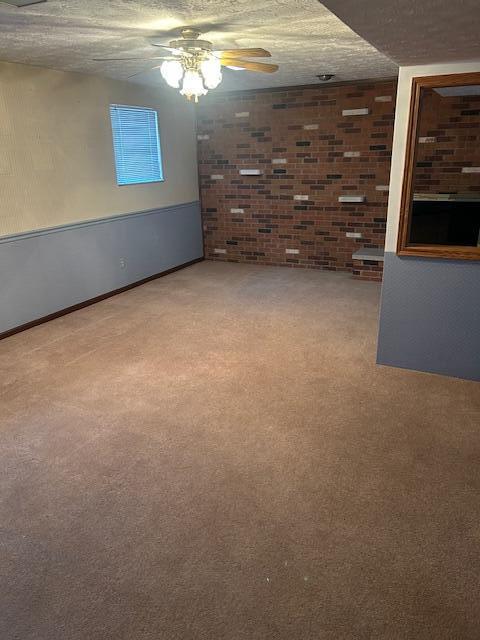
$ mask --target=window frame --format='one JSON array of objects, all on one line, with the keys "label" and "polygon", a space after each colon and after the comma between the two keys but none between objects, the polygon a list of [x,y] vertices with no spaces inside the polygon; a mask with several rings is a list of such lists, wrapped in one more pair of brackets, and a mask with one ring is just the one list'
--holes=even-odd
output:
[{"label": "window frame", "polygon": [[[159,115],[157,110],[151,107],[113,103],[109,103],[109,111],[112,139],[112,144],[116,183],[118,187],[131,186],[161,183],[165,181],[165,175],[161,142],[159,122]],[[158,158],[158,162],[160,177],[150,180],[143,179],[133,182],[120,182],[115,141],[116,132],[114,128],[112,109],[126,109],[132,111],[136,111],[150,112],[154,114],[155,128]]]}]

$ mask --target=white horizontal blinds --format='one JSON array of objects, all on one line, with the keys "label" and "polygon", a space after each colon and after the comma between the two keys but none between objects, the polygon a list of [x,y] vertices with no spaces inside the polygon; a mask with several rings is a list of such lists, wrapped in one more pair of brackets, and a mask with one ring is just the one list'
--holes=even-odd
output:
[{"label": "white horizontal blinds", "polygon": [[163,174],[158,127],[157,112],[151,109],[118,105],[110,105],[110,110],[115,158],[117,181],[118,185],[123,185],[154,182],[163,180]]}]

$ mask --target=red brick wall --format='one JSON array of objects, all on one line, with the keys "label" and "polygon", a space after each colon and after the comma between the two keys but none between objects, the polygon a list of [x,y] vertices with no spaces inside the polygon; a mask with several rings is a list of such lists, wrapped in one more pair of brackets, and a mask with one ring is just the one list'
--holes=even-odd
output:
[{"label": "red brick wall", "polygon": [[381,282],[383,275],[383,261],[367,260],[353,260],[353,268],[352,272],[355,279]]},{"label": "red brick wall", "polygon": [[[462,194],[480,192],[480,173],[466,173],[461,170],[465,167],[480,167],[480,96],[443,97],[433,90],[425,90],[422,94],[422,106],[419,125],[419,142],[417,148],[417,161],[415,173],[414,190],[420,193],[457,193]],[[423,138],[429,138],[426,142]]]},{"label": "red brick wall", "polygon": [[[201,102],[198,111],[199,156],[201,195],[205,235],[205,256],[210,259],[352,271],[352,253],[361,248],[384,247],[385,227],[392,142],[396,81],[361,83],[254,93],[212,94]],[[338,202],[339,196],[365,196],[365,202],[352,204]],[[342,115],[343,109],[369,109],[368,115]],[[263,172],[256,176],[239,175],[240,169],[255,169]],[[347,237],[347,233],[361,234],[361,238]]]}]

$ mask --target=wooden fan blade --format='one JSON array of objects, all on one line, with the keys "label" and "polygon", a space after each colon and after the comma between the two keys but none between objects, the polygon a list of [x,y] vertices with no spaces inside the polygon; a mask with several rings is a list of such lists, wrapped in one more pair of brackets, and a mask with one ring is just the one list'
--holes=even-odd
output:
[{"label": "wooden fan blade", "polygon": [[144,58],[136,57],[114,58],[97,58],[91,59],[94,61],[128,61],[135,60],[139,61],[158,60],[171,60],[178,59],[173,56],[156,56],[152,57]]},{"label": "wooden fan blade", "polygon": [[260,48],[247,48],[243,49],[239,48],[240,49],[221,50],[217,50],[213,52],[217,57],[226,57],[230,58],[245,57],[271,57],[271,53],[264,49]]},{"label": "wooden fan blade", "polygon": [[222,57],[220,60],[223,66],[231,67],[235,67],[252,71],[269,73],[273,73],[277,71],[279,67],[275,64],[269,64],[261,63],[239,59]]}]

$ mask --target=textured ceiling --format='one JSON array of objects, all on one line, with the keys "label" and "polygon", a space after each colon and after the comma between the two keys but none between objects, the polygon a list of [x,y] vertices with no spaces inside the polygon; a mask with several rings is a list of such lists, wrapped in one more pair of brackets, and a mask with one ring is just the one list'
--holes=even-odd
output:
[{"label": "textured ceiling", "polygon": [[323,0],[323,4],[348,24],[351,28],[400,65],[410,65],[463,60],[471,60],[480,58],[480,0]]},{"label": "textured ceiling", "polygon": [[[280,70],[272,75],[227,70],[221,87],[225,90],[269,87],[317,83],[316,74],[328,72],[335,74],[337,81],[344,80],[395,76],[398,67],[355,33],[316,0],[266,0],[261,3],[244,0],[233,2],[218,0],[113,0],[106,2],[95,0],[48,0],[48,2],[20,9],[0,4],[0,59],[67,70],[94,73],[123,80],[132,74],[148,69],[159,62],[92,62],[95,57],[150,56],[159,55],[159,49],[150,45],[152,38],[164,44],[177,35],[179,27],[199,25],[217,48],[261,46],[272,52],[272,62],[280,64]],[[158,71],[150,71],[135,77],[134,81],[154,84],[158,82]]]}]

